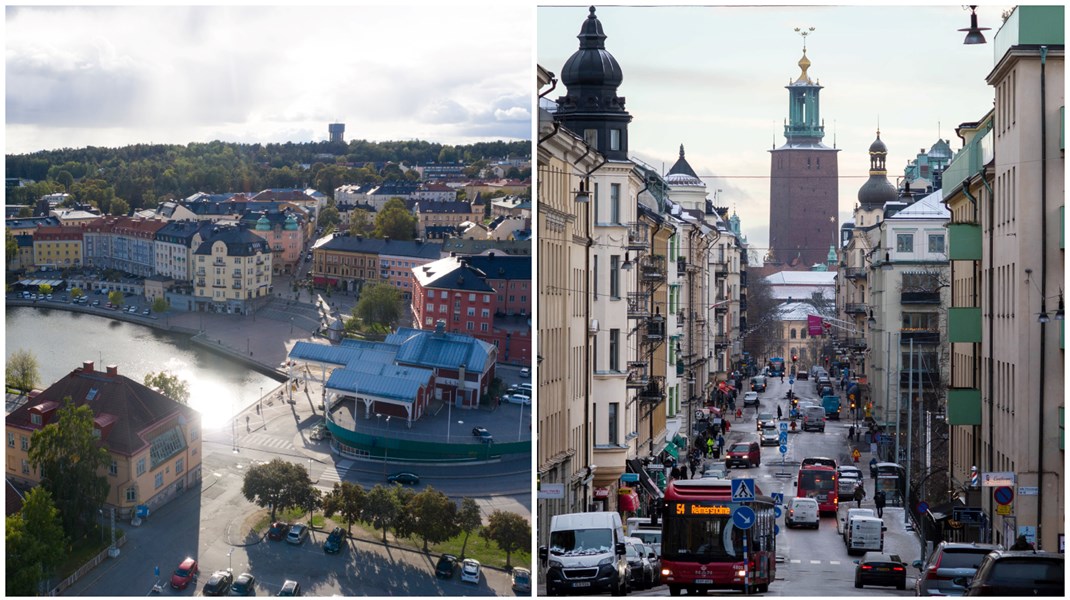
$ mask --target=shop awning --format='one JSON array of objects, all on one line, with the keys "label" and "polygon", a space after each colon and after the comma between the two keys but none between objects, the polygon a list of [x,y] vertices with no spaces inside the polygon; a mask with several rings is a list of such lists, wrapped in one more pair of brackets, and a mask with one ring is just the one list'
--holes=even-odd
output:
[{"label": "shop awning", "polygon": [[662,498],[663,494],[661,490],[658,486],[651,478],[644,468],[641,461],[637,459],[629,459],[627,462],[627,468],[629,472],[638,474],[639,478],[639,482],[643,489],[653,498]]},{"label": "shop awning", "polygon": [[665,452],[670,455],[674,458],[678,460],[679,458],[679,454],[677,445],[675,444],[668,444],[665,448]]}]

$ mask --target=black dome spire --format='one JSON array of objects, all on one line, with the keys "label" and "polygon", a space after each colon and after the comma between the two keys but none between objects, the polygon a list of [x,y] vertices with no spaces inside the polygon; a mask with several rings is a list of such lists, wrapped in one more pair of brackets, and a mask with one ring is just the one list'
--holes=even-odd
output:
[{"label": "black dome spire", "polygon": [[885,164],[887,153],[887,147],[880,138],[880,133],[878,128],[876,139],[869,148],[871,166],[869,172],[871,177],[863,184],[858,193],[858,199],[863,209],[868,210],[882,208],[886,202],[897,200],[898,196],[895,188],[887,178],[887,172],[885,168]]}]

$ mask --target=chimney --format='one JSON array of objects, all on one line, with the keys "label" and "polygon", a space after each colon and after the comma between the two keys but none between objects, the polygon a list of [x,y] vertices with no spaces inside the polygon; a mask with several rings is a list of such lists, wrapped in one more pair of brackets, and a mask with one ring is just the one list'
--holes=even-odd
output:
[{"label": "chimney", "polygon": [[83,361],[83,365],[82,370],[83,373],[90,373],[94,372],[94,362],[90,360],[91,361]]},{"label": "chimney", "polygon": [[117,376],[117,365],[112,364],[114,365],[107,365],[106,369],[107,375],[112,376]]}]

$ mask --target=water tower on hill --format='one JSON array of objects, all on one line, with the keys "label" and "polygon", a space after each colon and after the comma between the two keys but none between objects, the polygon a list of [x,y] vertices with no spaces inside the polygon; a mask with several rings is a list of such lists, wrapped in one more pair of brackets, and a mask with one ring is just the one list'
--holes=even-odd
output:
[{"label": "water tower on hill", "polygon": [[344,123],[333,123],[329,125],[329,141],[333,143],[336,142],[344,143],[344,139],[343,139],[345,127]]}]

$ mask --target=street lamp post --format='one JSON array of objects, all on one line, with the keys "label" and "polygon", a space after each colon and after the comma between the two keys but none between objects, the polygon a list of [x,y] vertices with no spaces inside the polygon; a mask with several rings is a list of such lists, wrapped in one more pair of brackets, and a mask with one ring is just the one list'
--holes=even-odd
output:
[{"label": "street lamp post", "polygon": [[449,444],[450,438],[450,429],[452,421],[451,412],[452,405],[452,401],[449,401],[447,405],[448,407],[447,435],[447,444]]}]

